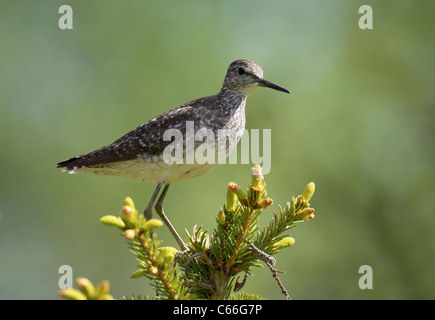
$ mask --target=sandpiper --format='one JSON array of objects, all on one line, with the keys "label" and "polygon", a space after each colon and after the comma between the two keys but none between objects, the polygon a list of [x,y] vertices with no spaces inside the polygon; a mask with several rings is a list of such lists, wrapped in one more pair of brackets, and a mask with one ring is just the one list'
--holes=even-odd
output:
[{"label": "sandpiper", "polygon": [[[109,145],[85,154],[71,158],[57,164],[57,167],[73,173],[80,172],[89,172],[101,175],[113,175],[124,176],[156,184],[156,188],[144,212],[146,219],[151,219],[154,203],[156,211],[167,226],[179,244],[182,250],[186,250],[186,246],[164,213],[163,202],[171,183],[179,180],[196,177],[205,173],[212,169],[217,163],[205,163],[197,161],[168,163],[165,159],[165,149],[171,142],[164,134],[170,130],[179,130],[185,139],[188,127],[191,126],[196,132],[205,129],[213,133],[215,138],[219,139],[219,130],[225,130],[228,141],[223,152],[226,157],[239,141],[244,131],[245,125],[245,107],[247,96],[251,91],[259,87],[266,87],[288,93],[290,91],[264,79],[262,67],[251,61],[242,59],[232,62],[228,68],[221,90],[218,94],[194,100],[160,115],[136,128]],[[182,143],[184,147],[189,144],[193,145],[193,152],[199,145],[198,141],[187,141],[183,138]],[[187,157],[186,149],[183,149],[183,160]],[[218,144],[213,142],[213,146],[218,153]],[[155,204],[155,201],[162,187],[162,193]]]}]

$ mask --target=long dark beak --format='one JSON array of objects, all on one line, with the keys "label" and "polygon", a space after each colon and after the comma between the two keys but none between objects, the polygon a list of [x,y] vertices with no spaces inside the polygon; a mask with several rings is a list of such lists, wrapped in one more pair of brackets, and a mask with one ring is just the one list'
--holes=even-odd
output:
[{"label": "long dark beak", "polygon": [[290,93],[290,91],[271,82],[263,78],[263,79],[258,80],[259,85],[261,86],[270,88],[287,93]]}]

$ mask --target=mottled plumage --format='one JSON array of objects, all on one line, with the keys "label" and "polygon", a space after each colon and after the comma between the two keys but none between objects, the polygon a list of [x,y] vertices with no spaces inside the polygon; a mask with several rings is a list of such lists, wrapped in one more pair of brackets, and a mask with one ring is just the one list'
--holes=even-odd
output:
[{"label": "mottled plumage", "polygon": [[[71,172],[90,172],[102,175],[119,175],[157,184],[157,188],[146,210],[145,214],[149,219],[152,215],[152,206],[160,189],[164,184],[165,188],[159,200],[158,204],[162,202],[170,183],[183,179],[190,178],[203,174],[215,166],[215,163],[169,164],[164,161],[163,156],[164,150],[172,141],[164,141],[163,136],[168,129],[179,129],[186,139],[186,121],[192,121],[195,133],[201,129],[210,129],[218,140],[218,129],[226,129],[230,133],[229,142],[225,150],[225,157],[235,147],[244,131],[245,123],[245,107],[247,95],[256,88],[262,86],[289,93],[289,91],[263,79],[263,69],[256,63],[246,60],[236,60],[229,65],[222,88],[218,94],[194,100],[160,115],[136,128],[109,145],[88,153],[68,159],[57,164],[57,166]],[[158,211],[160,216],[164,215],[161,207]],[[202,143],[195,141],[195,149]],[[218,143],[216,139],[215,147],[217,152]]]}]

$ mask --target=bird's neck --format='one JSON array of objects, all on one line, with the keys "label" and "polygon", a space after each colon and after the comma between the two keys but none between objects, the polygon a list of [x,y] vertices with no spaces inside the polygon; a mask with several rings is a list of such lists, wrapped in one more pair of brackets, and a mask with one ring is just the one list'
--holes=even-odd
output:
[{"label": "bird's neck", "polygon": [[218,94],[218,97],[222,100],[238,101],[240,102],[245,101],[247,97],[247,93],[241,90],[232,88],[231,89],[227,87],[224,85],[221,90]]},{"label": "bird's neck", "polygon": [[244,108],[246,101],[247,96],[243,92],[238,90],[230,89],[223,87],[221,91],[217,94],[219,100],[218,104],[221,108],[229,111],[232,113],[240,107]]}]

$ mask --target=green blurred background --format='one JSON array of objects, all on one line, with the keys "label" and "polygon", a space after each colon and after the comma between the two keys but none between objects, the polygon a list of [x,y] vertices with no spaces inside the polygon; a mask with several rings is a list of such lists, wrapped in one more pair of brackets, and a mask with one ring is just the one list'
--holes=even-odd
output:
[{"label": "green blurred background", "polygon": [[[139,208],[144,208],[154,189],[153,185],[118,177],[104,177],[87,174],[67,175],[54,167],[57,162],[108,144],[147,120],[190,100],[218,92],[230,61],[241,58],[254,60],[263,67],[266,78],[293,91],[291,95],[261,88],[250,95],[246,111],[247,129],[272,129],[272,166],[266,180],[269,194],[275,201],[274,207],[264,212],[262,223],[267,223],[274,209],[302,191],[308,181],[316,182],[316,193],[311,202],[316,211],[315,219],[292,230],[296,245],[277,254],[277,268],[288,272],[280,277],[293,299],[434,299],[435,239],[433,229],[435,221],[435,152],[434,29],[435,3],[431,1],[170,1],[16,1],[0,2],[0,299],[57,299],[59,267],[66,264],[73,268],[73,277],[85,276],[95,283],[110,279],[112,293],[116,298],[133,293],[155,295],[145,280],[128,278],[136,268],[136,263],[119,231],[100,224],[100,216],[119,213],[125,196],[132,196]],[[218,210],[225,200],[227,182],[234,181],[245,187],[250,179],[250,165],[222,165],[203,176],[173,184],[165,202],[166,212],[178,230],[191,229],[195,223],[213,231]],[[266,267],[255,271],[243,290],[270,299],[282,299],[283,295]],[[74,10],[73,30],[58,29],[59,6],[68,3]],[[360,30],[358,9],[363,3],[373,7],[374,30]],[[360,265],[371,265],[374,275],[373,290],[361,290],[358,285]],[[166,245],[177,245],[165,227],[157,232]]]}]

